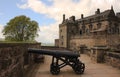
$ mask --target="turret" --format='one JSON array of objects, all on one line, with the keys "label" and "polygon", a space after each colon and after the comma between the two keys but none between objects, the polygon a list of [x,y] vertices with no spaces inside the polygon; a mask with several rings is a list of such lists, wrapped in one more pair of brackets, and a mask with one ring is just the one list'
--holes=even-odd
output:
[{"label": "turret", "polygon": [[75,21],[75,16],[71,16],[69,19],[72,21]]},{"label": "turret", "polygon": [[65,14],[63,14],[63,23],[65,20]]},{"label": "turret", "polygon": [[100,14],[100,10],[99,7],[95,13],[96,14]]}]

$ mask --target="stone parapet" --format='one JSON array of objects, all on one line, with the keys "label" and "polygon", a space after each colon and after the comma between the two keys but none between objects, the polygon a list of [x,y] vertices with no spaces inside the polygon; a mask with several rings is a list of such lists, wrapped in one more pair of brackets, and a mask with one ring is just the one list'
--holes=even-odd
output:
[{"label": "stone parapet", "polygon": [[98,63],[104,62],[104,56],[105,52],[109,49],[105,46],[96,46],[92,48],[91,47],[91,51],[90,56],[92,60]]},{"label": "stone parapet", "polygon": [[86,54],[89,56],[90,56],[91,60],[96,62],[99,63],[103,63],[104,62],[112,66],[120,69],[120,52],[119,54],[120,50],[118,51],[109,51],[111,50],[107,47],[103,46],[97,46],[95,47],[94,47],[90,49],[85,49],[84,52]]},{"label": "stone parapet", "polygon": [[28,48],[40,48],[41,46],[41,44],[39,43],[0,43],[0,77],[24,77],[25,71],[34,64],[34,55],[32,54],[28,54],[28,51],[27,53]]},{"label": "stone parapet", "polygon": [[120,53],[112,52],[106,52],[105,57],[104,55],[105,60],[105,64],[106,63],[114,67],[116,67],[120,69]]}]

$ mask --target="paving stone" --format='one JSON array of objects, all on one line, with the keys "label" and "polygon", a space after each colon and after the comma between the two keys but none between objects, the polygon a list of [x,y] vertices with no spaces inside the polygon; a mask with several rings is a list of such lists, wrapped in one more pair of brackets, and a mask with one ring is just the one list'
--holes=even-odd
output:
[{"label": "paving stone", "polygon": [[[60,74],[58,75],[56,76],[58,77],[120,77],[120,70],[104,63],[96,63],[90,60],[90,57],[86,55],[82,54],[80,58],[80,59],[84,64],[85,62],[85,66],[86,66],[84,74],[80,75],[75,74],[71,67],[67,66],[62,69],[61,70]],[[52,75],[49,70],[50,70],[50,66],[52,58],[53,57],[47,56],[45,56],[45,62],[42,64],[36,64],[35,69],[34,67],[32,71],[31,69],[31,72],[26,76],[29,77],[57,77],[55,76],[57,75]]]}]

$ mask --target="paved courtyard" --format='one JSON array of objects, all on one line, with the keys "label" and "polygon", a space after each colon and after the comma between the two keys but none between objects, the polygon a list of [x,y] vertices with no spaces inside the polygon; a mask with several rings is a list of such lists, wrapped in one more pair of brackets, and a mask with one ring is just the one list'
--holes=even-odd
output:
[{"label": "paved courtyard", "polygon": [[90,59],[91,58],[86,55],[82,54],[80,58],[80,60],[84,63],[85,63],[86,66],[84,74],[80,75],[75,74],[71,67],[67,66],[62,69],[61,70],[60,74],[58,75],[52,75],[49,70],[50,70],[50,66],[52,57],[48,56],[45,56],[45,62],[41,64],[36,64],[33,69],[34,70],[30,70],[30,73],[26,76],[29,77],[57,77],[55,76],[60,77],[120,77],[120,69],[114,68],[113,67],[108,65],[104,63],[96,63],[90,60]]}]

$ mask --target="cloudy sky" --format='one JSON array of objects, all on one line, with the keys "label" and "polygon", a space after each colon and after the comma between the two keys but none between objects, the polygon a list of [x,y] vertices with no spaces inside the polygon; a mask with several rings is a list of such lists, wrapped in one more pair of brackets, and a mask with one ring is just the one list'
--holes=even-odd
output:
[{"label": "cloudy sky", "polygon": [[39,24],[40,29],[39,33],[39,37],[36,38],[36,40],[44,43],[54,43],[54,39],[59,38],[59,32],[58,34],[59,29],[59,25],[62,21],[62,15],[65,14],[66,16],[66,18],[68,18],[72,15],[75,15],[78,20],[83,13],[85,17],[86,16],[93,15],[97,8],[100,8],[101,12],[102,11],[112,8],[111,7],[112,4],[115,12],[120,12],[120,0],[0,0],[0,38],[4,38],[4,37],[1,32],[4,26],[11,19],[15,17],[15,16],[24,15],[28,16],[29,17],[33,20],[37,21]]}]

